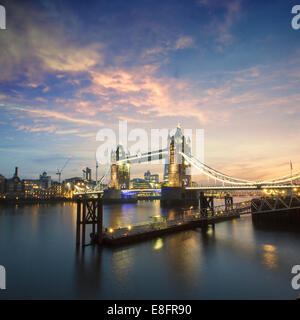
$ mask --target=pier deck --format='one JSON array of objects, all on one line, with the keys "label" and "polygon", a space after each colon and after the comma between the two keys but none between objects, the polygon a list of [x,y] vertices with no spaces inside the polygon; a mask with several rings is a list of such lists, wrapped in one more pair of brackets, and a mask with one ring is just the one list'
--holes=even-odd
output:
[{"label": "pier deck", "polygon": [[187,230],[199,227],[205,227],[211,224],[217,223],[223,221],[239,218],[241,213],[241,212],[236,211],[229,213],[225,213],[212,215],[205,217],[199,215],[199,212],[195,214],[196,213],[185,214],[182,218],[173,220],[165,220],[161,222],[152,222],[150,221],[139,224],[131,225],[127,227],[123,227],[114,229],[108,229],[103,232],[103,243],[109,246],[113,246],[130,243],[152,238],[166,234],[183,230]]},{"label": "pier deck", "polygon": [[234,203],[229,201],[225,201],[225,205],[214,207],[213,205],[205,207],[202,209],[192,210],[192,206],[189,210],[184,210],[177,219],[168,219],[160,215],[152,217],[149,221],[139,223],[126,226],[119,226],[115,228],[102,228],[101,241],[104,245],[111,246],[116,246],[124,244],[137,242],[143,240],[153,238],[174,232],[193,229],[198,227],[205,228],[209,225],[224,221],[238,218],[242,215],[247,214],[251,214],[256,216],[282,214],[287,216],[287,213],[296,214],[300,208],[300,198],[297,196],[291,196],[289,197],[264,197],[238,203]]}]

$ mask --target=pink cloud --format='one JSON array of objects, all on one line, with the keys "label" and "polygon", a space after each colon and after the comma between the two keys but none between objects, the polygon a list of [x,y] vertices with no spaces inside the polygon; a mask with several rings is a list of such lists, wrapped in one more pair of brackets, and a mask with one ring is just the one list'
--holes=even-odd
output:
[{"label": "pink cloud", "polygon": [[194,39],[191,37],[181,37],[176,41],[175,48],[176,49],[181,49],[190,48],[194,46]]}]

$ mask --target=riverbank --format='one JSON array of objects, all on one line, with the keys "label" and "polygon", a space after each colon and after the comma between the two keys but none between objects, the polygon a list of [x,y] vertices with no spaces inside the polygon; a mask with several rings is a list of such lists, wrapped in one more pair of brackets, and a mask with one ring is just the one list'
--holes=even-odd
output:
[{"label": "riverbank", "polygon": [[13,199],[0,199],[0,205],[14,206],[17,205],[24,205],[33,204],[31,205],[40,204],[51,204],[67,202],[76,202],[76,200],[68,198],[59,198],[57,199],[17,199],[19,200]]}]

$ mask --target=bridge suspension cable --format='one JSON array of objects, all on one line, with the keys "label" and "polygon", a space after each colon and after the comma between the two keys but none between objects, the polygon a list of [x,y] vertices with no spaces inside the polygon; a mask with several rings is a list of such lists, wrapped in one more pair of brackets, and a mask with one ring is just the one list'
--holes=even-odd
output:
[{"label": "bridge suspension cable", "polygon": [[260,183],[267,184],[275,184],[289,182],[299,179],[300,179],[300,171],[295,174],[291,176],[292,175],[281,176],[283,177],[275,178],[273,179],[260,182]]},{"label": "bridge suspension cable", "polygon": [[290,182],[297,179],[300,179],[300,171],[293,175],[286,175],[268,180],[260,181],[259,182],[251,181],[243,179],[235,178],[222,173],[210,167],[203,163],[198,159],[192,156],[189,156],[181,152],[180,154],[184,157],[186,161],[203,172],[204,174],[217,180],[221,182],[226,183],[241,185],[257,185],[255,186],[262,185],[274,185],[276,184]]},{"label": "bridge suspension cable", "polygon": [[104,174],[100,179],[95,187],[95,190],[100,190],[102,186],[104,181],[109,174],[111,169],[111,167],[112,166],[108,165]]},{"label": "bridge suspension cable", "polygon": [[185,160],[196,168],[203,172],[206,175],[221,182],[238,185],[254,185],[258,184],[256,182],[243,179],[235,178],[222,173],[208,166],[203,163],[198,159],[194,157],[186,155],[185,153],[180,152],[180,153],[184,158]]}]

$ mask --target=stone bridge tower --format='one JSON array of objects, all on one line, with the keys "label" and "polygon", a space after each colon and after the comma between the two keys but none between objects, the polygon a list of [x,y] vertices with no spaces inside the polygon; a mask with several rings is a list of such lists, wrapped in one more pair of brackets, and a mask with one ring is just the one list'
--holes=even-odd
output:
[{"label": "stone bridge tower", "polygon": [[183,134],[180,126],[178,125],[175,135],[170,138],[169,155],[168,178],[168,187],[181,187],[190,186],[191,184],[190,165],[184,160],[183,156],[178,153],[181,152],[188,154],[192,153],[191,152],[191,143],[189,138],[187,139]]},{"label": "stone bridge tower", "polygon": [[118,146],[115,152],[114,150],[111,155],[111,177],[110,188],[113,189],[117,190],[124,189],[129,189],[130,173],[130,164],[125,162],[121,164],[117,164],[117,160],[118,161],[126,158],[126,154],[122,145],[118,145]]}]

